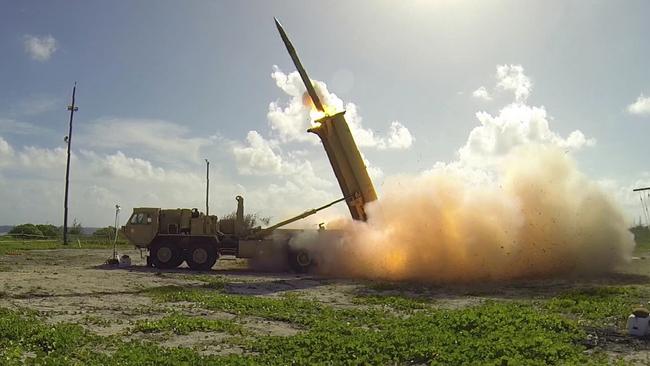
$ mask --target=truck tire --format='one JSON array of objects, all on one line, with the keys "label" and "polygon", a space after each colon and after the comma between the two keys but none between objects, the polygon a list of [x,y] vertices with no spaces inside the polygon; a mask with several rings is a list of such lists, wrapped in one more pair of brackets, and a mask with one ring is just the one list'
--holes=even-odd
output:
[{"label": "truck tire", "polygon": [[185,259],[188,265],[192,270],[203,271],[210,270],[214,265],[218,257],[216,250],[213,245],[205,244],[197,244],[192,246],[187,250]]},{"label": "truck tire", "polygon": [[183,259],[182,253],[180,249],[175,243],[160,242],[155,244],[150,247],[150,260],[153,267],[163,269],[170,269],[178,267],[182,263]]},{"label": "truck tire", "polygon": [[294,271],[298,273],[307,273],[314,263],[312,259],[307,250],[301,249],[295,250],[289,249],[289,256],[288,261],[290,268]]}]

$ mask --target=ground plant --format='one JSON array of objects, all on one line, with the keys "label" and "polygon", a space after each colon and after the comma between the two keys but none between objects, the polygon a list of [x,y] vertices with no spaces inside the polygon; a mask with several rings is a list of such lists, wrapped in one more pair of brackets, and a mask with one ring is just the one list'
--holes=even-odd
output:
[{"label": "ground plant", "polygon": [[[641,283],[606,284],[587,281],[568,286],[564,283],[555,290],[548,290],[544,285],[514,284],[500,286],[494,291],[488,287],[448,288],[420,283],[356,281],[350,289],[342,290],[343,302],[325,302],[295,282],[313,286],[336,286],[338,280],[288,276],[261,282],[255,277],[224,272],[197,273],[181,269],[164,273],[134,267],[133,272],[106,272],[147,278],[143,284],[118,296],[137,296],[139,307],[129,308],[107,305],[109,312],[98,313],[86,307],[72,310],[37,310],[16,304],[30,304],[32,300],[58,296],[39,286],[19,292],[8,286],[0,294],[0,365],[305,365],[319,364],[364,365],[420,364],[439,365],[474,364],[488,365],[627,364],[627,359],[613,355],[593,340],[608,332],[624,338],[625,319],[631,310],[649,299],[650,289]],[[17,257],[38,258],[36,249],[50,249],[65,254],[81,250],[62,246],[59,242],[0,240],[3,274],[12,270],[10,261]],[[83,253],[99,252],[99,259],[113,252],[109,244],[97,244]],[[451,307],[444,292],[452,292],[454,298],[473,299]],[[505,295],[504,288],[511,292],[534,286],[523,295]],[[281,334],[268,331],[275,323],[285,329]],[[638,277],[630,275],[622,278],[632,282]],[[197,339],[187,344],[177,342],[188,339]]]}]

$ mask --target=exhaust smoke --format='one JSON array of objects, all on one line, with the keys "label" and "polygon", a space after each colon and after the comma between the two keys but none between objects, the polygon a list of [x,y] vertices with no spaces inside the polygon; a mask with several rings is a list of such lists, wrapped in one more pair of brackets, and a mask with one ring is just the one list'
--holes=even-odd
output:
[{"label": "exhaust smoke", "polygon": [[346,220],[336,223],[342,229],[342,238],[312,241],[309,247],[319,263],[318,271],[325,275],[395,280],[414,280],[432,282],[457,282],[494,281],[567,275],[587,275],[605,272],[629,258],[634,247],[634,241],[621,212],[600,187],[579,172],[574,161],[559,147],[537,144],[531,144],[513,148],[498,164],[494,179],[469,179],[478,175],[472,169],[445,166],[414,176],[399,176],[388,179],[379,200],[367,206],[368,222]]},{"label": "exhaust smoke", "polygon": [[[466,143],[458,149],[458,160],[447,164],[437,162],[433,169],[416,175],[387,177],[377,200],[366,205],[367,223],[345,219],[328,223],[328,230],[315,234],[302,233],[288,243],[295,250],[303,248],[311,253],[319,264],[317,271],[324,275],[397,280],[413,280],[433,282],[473,282],[574,275],[587,275],[605,272],[631,257],[635,242],[621,210],[599,185],[580,172],[570,154],[583,148],[595,146],[596,140],[575,129],[565,138],[550,128],[551,121],[544,107],[527,105],[533,84],[521,65],[498,65],[496,69],[496,85],[492,90],[482,87],[486,95],[512,93],[514,100],[493,115],[485,111],[476,113],[479,124],[470,131]],[[348,123],[355,141],[361,147],[382,149],[387,146],[384,139],[375,139],[372,132],[357,127],[360,119],[352,102],[346,105],[320,82],[304,84],[319,90],[312,93],[337,110],[347,109]],[[297,73],[286,75],[276,70],[274,78],[279,86],[292,97],[292,107],[279,113],[288,118],[294,110],[315,112],[304,93]],[[407,144],[397,144],[408,149],[413,141],[409,136]],[[302,136],[304,130],[296,129],[291,135]]]}]

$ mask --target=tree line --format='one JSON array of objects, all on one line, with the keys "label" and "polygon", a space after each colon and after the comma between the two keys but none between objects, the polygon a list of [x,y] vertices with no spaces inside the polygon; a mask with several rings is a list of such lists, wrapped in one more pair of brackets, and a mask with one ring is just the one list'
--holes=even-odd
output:
[{"label": "tree line", "polygon": [[[9,236],[28,238],[57,238],[62,236],[63,231],[63,227],[49,224],[39,224],[25,223],[13,227],[8,233]],[[92,235],[93,237],[113,239],[115,235],[115,227],[111,226],[108,226],[94,231]],[[82,224],[74,220],[73,224],[68,229],[68,234],[73,235],[80,236],[84,235]],[[121,234],[118,238],[122,238]]]}]

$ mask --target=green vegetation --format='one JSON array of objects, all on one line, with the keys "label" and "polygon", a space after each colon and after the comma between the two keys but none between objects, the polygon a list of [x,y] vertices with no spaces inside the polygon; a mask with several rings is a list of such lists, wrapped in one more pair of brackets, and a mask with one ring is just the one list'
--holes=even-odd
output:
[{"label": "green vegetation", "polygon": [[[439,309],[428,298],[363,293],[352,300],[362,307],[338,307],[326,305],[292,293],[271,297],[229,294],[227,284],[222,277],[197,276],[205,285],[192,288],[167,286],[149,289],[144,292],[158,302],[190,302],[201,308],[234,314],[235,318],[227,320],[193,316],[175,312],[160,319],[136,321],[127,332],[189,334],[194,331],[227,333],[234,336],[219,340],[224,344],[235,344],[244,350],[244,354],[224,356],[204,356],[189,348],[164,348],[147,341],[122,341],[120,336],[99,336],[75,324],[46,325],[32,313],[0,309],[0,358],[8,365],[28,364],[141,365],[209,364],[272,365],[301,364],[427,364],[436,365],[459,364],[513,364],[536,365],[559,364],[606,364],[610,361],[601,353],[587,354],[582,342],[588,337],[581,324],[596,326],[622,322],[642,295],[642,290],[635,287],[601,287],[569,290],[549,299],[530,301],[492,301],[457,309]],[[248,317],[286,322],[299,331],[295,335],[281,336],[260,334],[247,329],[245,324]],[[93,318],[83,319],[88,323],[104,324]]]},{"label": "green vegetation", "polygon": [[325,363],[336,364],[388,364],[399,363],[460,364],[470,362],[481,364],[500,364],[506,361],[511,364],[562,364],[607,363],[602,355],[587,356],[583,352],[585,348],[579,343],[587,337],[579,325],[583,319],[624,319],[634,304],[627,302],[634,290],[625,288],[606,288],[602,290],[570,291],[554,299],[539,304],[520,302],[491,302],[461,309],[435,309],[427,299],[395,296],[363,295],[354,298],[355,303],[370,306],[362,308],[336,308],[295,296],[272,298],[230,294],[201,288],[188,289],[174,286],[168,286],[148,290],[148,294],[159,301],[169,302],[188,301],[207,309],[229,312],[241,316],[254,316],[291,323],[304,330],[293,336],[263,336],[249,339],[242,345],[254,355],[240,356],[244,360],[260,364],[288,364],[293,361],[299,364]]},{"label": "green vegetation", "polygon": [[643,302],[641,299],[643,298],[641,291],[637,288],[631,287],[592,287],[590,288],[571,290],[551,299],[544,305],[545,309],[557,313],[564,314],[568,314],[581,320],[582,322],[593,325],[604,325],[611,323],[622,325],[626,318],[631,312],[633,308]]},{"label": "green vegetation", "polygon": [[[465,309],[417,312],[406,318],[375,311],[333,309],[312,303],[311,308],[320,308],[324,314],[311,313],[300,321],[311,325],[306,330],[293,336],[261,336],[241,342],[250,354],[224,357],[200,356],[191,349],[162,349],[149,342],[135,342],[125,343],[115,338],[97,336],[77,325],[69,324],[46,325],[33,316],[0,309],[1,356],[9,364],[19,364],[27,352],[33,352],[33,364],[123,364],[127,365],[154,364],[276,364],[382,364],[405,363],[458,364],[469,362],[499,364],[506,360],[514,364],[545,364],[597,362],[604,360],[587,358],[576,343],[585,336],[572,322],[555,315],[545,315],[526,305],[493,303]],[[162,320],[151,327],[144,324],[143,330],[177,330],[181,333],[197,330],[214,330],[212,326],[204,326],[202,321],[188,321],[189,317],[183,317],[181,322]],[[272,299],[269,303],[285,313],[297,313],[286,299]],[[108,352],[95,352],[99,348]]]},{"label": "green vegetation", "polygon": [[175,334],[189,334],[190,332],[199,331],[226,332],[232,334],[244,334],[244,328],[239,324],[231,320],[217,319],[207,319],[200,317],[194,317],[176,313],[157,320],[141,320],[136,322],[132,329],[133,332],[140,332],[147,333],[169,331]]},{"label": "green vegetation", "polygon": [[[96,230],[92,235],[93,237],[98,238],[104,238],[109,241],[113,241],[115,237],[115,233],[116,231],[115,227],[111,226],[106,226],[108,227],[101,228]],[[126,240],[122,233],[118,232],[118,241],[122,241]]]},{"label": "green vegetation", "polygon": [[[101,336],[75,323],[46,324],[35,312],[0,308],[0,365],[222,365],[401,364],[453,365],[457,364],[526,365],[571,364],[607,364],[613,362],[602,352],[586,353],[588,333],[614,325],[621,329],[628,314],[650,294],[644,286],[595,286],[570,289],[546,298],[548,291],[530,301],[530,293],[520,300],[487,300],[460,308],[440,308],[428,294],[434,289],[425,285],[370,283],[351,297],[353,306],[333,306],[311,299],[304,292],[287,292],[272,297],[228,293],[237,287],[224,276],[176,274],[196,285],[192,286],[166,286],[146,289],[142,292],[157,303],[146,307],[145,316],[163,313],[171,307],[178,310],[162,317],[135,321],[118,335]],[[201,348],[166,348],[151,341],[140,341],[139,337],[168,340],[175,335],[187,335],[193,332],[215,333],[214,340],[201,334],[201,339],[221,346],[241,349],[244,353],[225,356],[200,354]],[[283,321],[292,331],[287,335],[270,335],[250,322]],[[232,320],[185,314],[176,302],[187,302],[193,310],[200,309],[233,314]],[[80,324],[104,327],[112,324],[107,319],[87,314],[78,320]],[[0,254],[5,242],[0,242]]]},{"label": "green vegetation", "polygon": [[[105,240],[100,240],[87,237],[83,237],[78,241],[75,239],[71,241],[70,245],[63,245],[60,240],[28,240],[18,239],[11,237],[0,237],[0,255],[11,254],[18,254],[25,251],[34,250],[63,249],[76,249],[80,248],[87,249],[105,249],[112,248],[113,243]],[[125,248],[132,248],[127,243],[118,241],[118,247]]]},{"label": "green vegetation", "polygon": [[23,238],[57,238],[60,234],[60,229],[53,225],[49,224],[35,224],[28,223],[26,224],[18,225],[14,227],[7,233],[14,237]]},{"label": "green vegetation", "polygon": [[[243,220],[242,225],[245,230],[250,230],[261,225],[265,226],[270,224],[271,217],[267,217],[261,216],[257,213],[248,213],[243,215]],[[236,212],[232,212],[227,214],[220,218],[220,220],[236,220]]]},{"label": "green vegetation", "polygon": [[[32,224],[30,223],[18,225],[12,228],[7,235],[0,236],[0,255],[10,253],[16,253],[28,250],[35,250],[77,248],[93,249],[108,248],[112,247],[114,240],[115,232],[115,228],[111,226],[97,230],[91,235],[82,235],[83,228],[75,219],[68,231],[69,246],[62,246],[62,228],[47,224]],[[129,244],[123,235],[119,235],[116,243],[121,246]]]},{"label": "green vegetation", "polygon": [[424,298],[413,298],[400,296],[388,295],[366,294],[357,296],[353,299],[353,303],[360,305],[379,306],[388,307],[396,310],[405,311],[417,309],[424,309],[431,306],[432,304],[431,300]]},{"label": "green vegetation", "polygon": [[106,327],[110,326],[112,322],[108,320],[98,316],[89,315],[85,315],[81,320],[81,324],[89,325],[93,325],[101,327]]},{"label": "green vegetation", "polygon": [[61,229],[56,227],[56,226],[49,224],[37,224],[36,226],[41,232],[43,236],[50,238],[55,238],[61,235]]},{"label": "green vegetation", "polygon": [[16,240],[11,237],[3,237],[0,241],[0,255],[11,254],[17,254],[23,251],[30,250],[36,250],[55,249],[63,247],[59,240]]},{"label": "green vegetation", "polygon": [[636,250],[650,250],[650,228],[642,226],[637,226],[630,229],[630,231],[634,234],[636,245]]},{"label": "green vegetation", "polygon": [[193,350],[185,348],[167,349],[150,342],[131,341],[125,342],[113,337],[101,337],[75,324],[61,324],[49,325],[41,321],[33,314],[0,308],[0,358],[2,365],[12,366],[23,365],[86,365],[90,366],[113,365],[210,365],[244,364],[231,357],[202,357]]},{"label": "green vegetation", "polygon": [[9,232],[12,236],[17,237],[29,238],[32,237],[44,237],[43,233],[36,225],[29,223],[26,224],[18,225],[12,228]]}]

